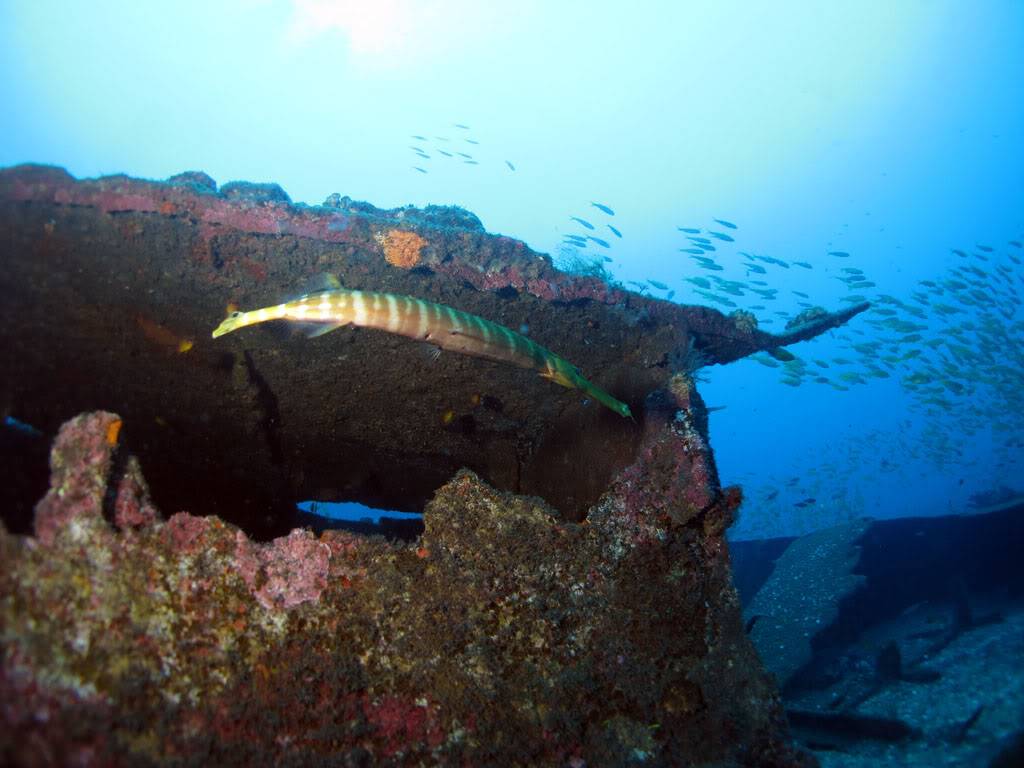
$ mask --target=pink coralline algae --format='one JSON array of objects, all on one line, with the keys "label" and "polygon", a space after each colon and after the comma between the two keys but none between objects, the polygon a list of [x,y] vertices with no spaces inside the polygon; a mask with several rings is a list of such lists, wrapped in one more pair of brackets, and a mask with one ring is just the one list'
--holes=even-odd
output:
[{"label": "pink coralline algae", "polygon": [[[149,500],[149,492],[137,459],[130,455],[123,463],[123,469],[115,473],[114,455],[120,446],[109,437],[118,431],[121,421],[116,414],[96,412],[76,417],[61,428],[51,453],[52,482],[50,491],[37,507],[35,533],[40,544],[51,545],[60,533],[87,525],[98,526],[93,533],[108,535],[103,506],[109,489],[113,490],[113,521],[119,529],[126,530],[151,526],[159,521],[159,513]],[[286,609],[318,599],[327,582],[332,549],[307,531],[294,530],[287,536],[266,544],[253,543],[240,530],[236,533],[234,554],[236,569],[260,605],[269,610]],[[211,534],[211,526],[221,527],[207,519],[179,512],[162,526],[164,538],[178,553],[195,552],[198,543]]]},{"label": "pink coralline algae", "polygon": [[259,603],[266,609],[290,608],[308,601],[316,601],[326,586],[329,572],[331,549],[327,544],[317,540],[310,531],[294,530],[288,536],[262,546],[254,544],[240,531],[236,534],[236,558],[240,573]]},{"label": "pink coralline algae", "polygon": [[681,525],[715,504],[720,491],[712,453],[699,421],[706,420],[706,411],[689,375],[680,372],[672,378],[666,390],[650,397],[646,405],[645,437],[635,462],[623,470],[612,486],[614,495],[622,499],[626,510],[642,510],[645,516],[666,516]]},{"label": "pink coralline algae", "polygon": [[137,457],[131,456],[127,459],[125,470],[117,482],[114,509],[114,522],[119,529],[137,528],[153,524],[159,519],[159,513],[149,500],[150,494],[145,480],[142,475]]},{"label": "pink coralline algae", "polygon": [[[121,420],[113,413],[97,412],[80,416],[64,425],[55,442],[50,456],[51,476],[50,490],[37,507],[35,521],[36,538],[44,545],[52,544],[55,537],[74,521],[103,522],[103,504],[116,443],[112,446],[108,438],[110,427]],[[130,507],[131,481],[124,488],[125,496],[121,505],[124,510]],[[135,515],[125,512],[126,519]]]}]

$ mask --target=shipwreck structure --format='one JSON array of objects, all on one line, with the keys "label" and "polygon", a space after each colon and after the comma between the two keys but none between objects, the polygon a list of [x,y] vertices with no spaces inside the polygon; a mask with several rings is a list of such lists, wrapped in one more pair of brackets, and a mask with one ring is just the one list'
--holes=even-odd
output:
[{"label": "shipwreck structure", "polygon": [[[323,759],[335,764],[708,765],[800,765],[810,760],[789,747],[775,688],[743,631],[724,538],[741,493],[720,488],[707,436],[707,415],[692,378],[693,362],[722,363],[814,337],[866,308],[815,314],[782,336],[761,332],[749,317],[660,301],[565,273],[515,239],[488,234],[472,214],[454,207],[382,210],[335,195],[318,207],[294,205],[277,185],[216,184],[201,172],[153,182],[117,177],[78,181],[56,167],[24,166],[0,172],[1,274],[0,405],[27,428],[6,434],[0,539],[1,761],[28,764],[173,762],[196,753],[216,763],[275,764]],[[342,330],[315,340],[288,339],[256,328],[215,341],[209,335],[231,305],[248,309],[274,303],[328,272],[347,287],[412,295],[479,315],[518,330],[579,366],[586,377],[628,404],[638,420],[625,419],[519,368],[454,354],[435,360],[413,341],[376,331]],[[295,501],[312,498],[424,512],[424,534],[413,542],[295,530]]]}]

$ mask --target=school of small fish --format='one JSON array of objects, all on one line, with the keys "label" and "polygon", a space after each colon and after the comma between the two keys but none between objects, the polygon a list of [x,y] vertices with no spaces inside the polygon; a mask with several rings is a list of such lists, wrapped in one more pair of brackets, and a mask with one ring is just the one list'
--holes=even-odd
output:
[{"label": "school of small fish", "polygon": [[[865,513],[855,490],[846,488],[851,467],[858,467],[861,483],[873,470],[883,476],[910,464],[928,464],[943,476],[954,471],[965,477],[974,469],[996,478],[1020,477],[1024,430],[1024,250],[1020,240],[1010,240],[1000,247],[989,245],[950,249],[956,261],[934,279],[921,279],[910,295],[899,296],[879,291],[876,280],[849,262],[825,262],[845,289],[844,302],[872,302],[865,321],[836,331],[833,353],[780,362],[762,352],[752,358],[762,365],[778,369],[785,386],[826,385],[842,392],[878,379],[894,379],[909,397],[911,411],[917,418],[904,420],[891,431],[873,431],[837,442],[830,458],[810,467],[782,497],[790,508],[813,510],[818,504],[827,504],[829,520],[837,521]],[[686,278],[704,298],[728,306],[728,296],[750,292],[766,303],[742,307],[763,312],[781,293],[760,280],[728,281],[713,275]],[[992,441],[992,461],[981,469],[964,443],[983,439]],[[787,269],[791,264],[813,270],[813,265],[744,253],[748,270],[755,261],[772,269]],[[781,486],[761,481],[758,490],[762,503],[776,499]],[[811,309],[807,293],[790,289],[800,307]],[[829,259],[852,260],[849,251],[827,251]],[[777,317],[792,322],[787,312],[779,311]]]},{"label": "school of small fish", "polygon": [[[428,135],[423,133],[412,134],[408,137],[415,143],[408,146],[415,158],[411,170],[423,174],[429,174],[429,161],[438,158],[448,162],[471,166],[480,165],[482,161],[472,152],[460,151],[480,146],[481,142],[477,139],[466,134],[472,129],[466,123],[455,123],[450,126],[456,130],[443,135],[437,134]],[[516,172],[516,166],[510,159],[503,159],[504,165],[509,172]]]},{"label": "school of small fish", "polygon": [[[834,332],[831,353],[780,361],[765,352],[752,356],[757,363],[778,370],[782,384],[793,388],[808,385],[827,386],[842,393],[877,380],[894,380],[911,399],[911,411],[920,418],[904,422],[896,437],[872,431],[836,445],[837,456],[821,461],[782,487],[752,474],[744,480],[754,499],[778,505],[777,514],[798,509],[812,516],[821,506],[827,507],[829,520],[838,521],[864,514],[864,506],[846,486],[851,468],[878,465],[884,475],[911,461],[926,461],[943,473],[956,466],[962,474],[972,467],[960,442],[990,431],[996,443],[991,471],[997,478],[1024,474],[1019,465],[1024,447],[1024,387],[1024,249],[1020,240],[1011,240],[1001,247],[983,244],[950,250],[957,262],[936,278],[920,280],[918,289],[902,297],[885,292],[849,250],[824,250],[818,259],[796,260],[732,248],[738,236],[738,224],[716,217],[703,227],[688,223],[675,227],[680,237],[678,249],[692,264],[681,271],[680,281],[694,296],[679,299],[756,313],[760,327],[777,323],[793,326],[819,312],[809,293],[792,287],[798,275],[813,271],[842,284],[845,303],[872,302],[866,320]],[[564,235],[563,249],[583,250],[593,241],[598,219],[573,216],[569,219],[586,231]],[[625,282],[640,293],[657,291],[660,299],[673,300],[677,290],[667,280],[650,278]],[[606,204],[591,203],[602,213],[614,215]],[[589,263],[577,256],[574,263]]]}]

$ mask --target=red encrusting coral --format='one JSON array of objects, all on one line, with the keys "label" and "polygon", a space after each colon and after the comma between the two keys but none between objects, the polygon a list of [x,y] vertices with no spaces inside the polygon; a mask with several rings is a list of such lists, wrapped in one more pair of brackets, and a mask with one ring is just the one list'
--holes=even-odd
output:
[{"label": "red encrusting coral", "polygon": [[334,242],[345,242],[348,217],[344,213],[323,209],[295,209],[286,199],[246,199],[241,195],[229,198],[209,192],[197,194],[195,186],[184,184],[166,184],[141,180],[123,176],[112,176],[86,182],[76,182],[64,169],[42,166],[24,166],[4,194],[9,199],[26,201],[50,199],[57,203],[95,207],[106,213],[133,211],[156,213],[169,216],[188,216],[205,225],[261,234],[294,234]]}]

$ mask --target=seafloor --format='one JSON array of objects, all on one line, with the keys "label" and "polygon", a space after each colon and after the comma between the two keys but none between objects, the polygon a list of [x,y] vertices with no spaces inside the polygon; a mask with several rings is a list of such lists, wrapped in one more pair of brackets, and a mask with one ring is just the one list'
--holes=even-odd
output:
[{"label": "seafloor", "polygon": [[[864,305],[833,314],[817,308],[778,337],[758,330],[754,317],[656,301],[589,278],[564,274],[515,239],[488,234],[471,213],[449,208],[379,210],[335,195],[320,207],[294,205],[276,185],[216,184],[198,172],[155,183],[119,177],[77,181],[60,169],[26,166],[0,172],[3,407],[29,429],[6,435],[0,543],[0,763],[18,765],[372,765],[811,765],[814,759],[791,745],[777,690],[744,631],[724,535],[742,498],[737,488],[720,489],[694,370],[811,338],[852,318]],[[455,354],[435,363],[412,342],[379,332],[340,332],[309,342],[253,331],[214,341],[209,335],[231,304],[250,308],[272,303],[326,271],[350,287],[416,295],[523,329],[633,408],[635,423],[522,370]],[[412,544],[347,533],[294,530],[297,499],[352,500],[424,513],[424,533]]]},{"label": "seafloor", "polygon": [[[1011,746],[1024,727],[1024,677],[1021,673],[1021,661],[1024,657],[1024,603],[1000,604],[1001,621],[960,635],[941,650],[928,655],[926,667],[942,674],[933,681],[893,680],[857,708],[860,715],[908,724],[909,732],[900,738],[875,738],[852,731],[840,747],[831,744],[826,748],[808,739],[823,768],[871,768],[884,765],[915,766],[981,766],[1020,765],[1024,749]],[[922,610],[876,627],[864,637],[858,670],[828,688],[791,697],[786,704],[797,709],[834,712],[834,703],[849,688],[876,676],[874,657],[894,635],[904,637],[922,632],[922,624],[933,621],[934,609],[928,614]],[[927,643],[922,641],[904,646],[908,654],[922,653]]]},{"label": "seafloor", "polygon": [[883,765],[918,766],[1014,766],[1024,764],[1024,677],[1020,673],[1024,649],[1024,572],[1019,561],[1024,545],[1024,498],[1018,498],[967,514],[854,522],[795,539],[732,543],[734,579],[744,605],[748,633],[781,686],[787,715],[797,741],[815,754],[823,766],[854,768]]}]

